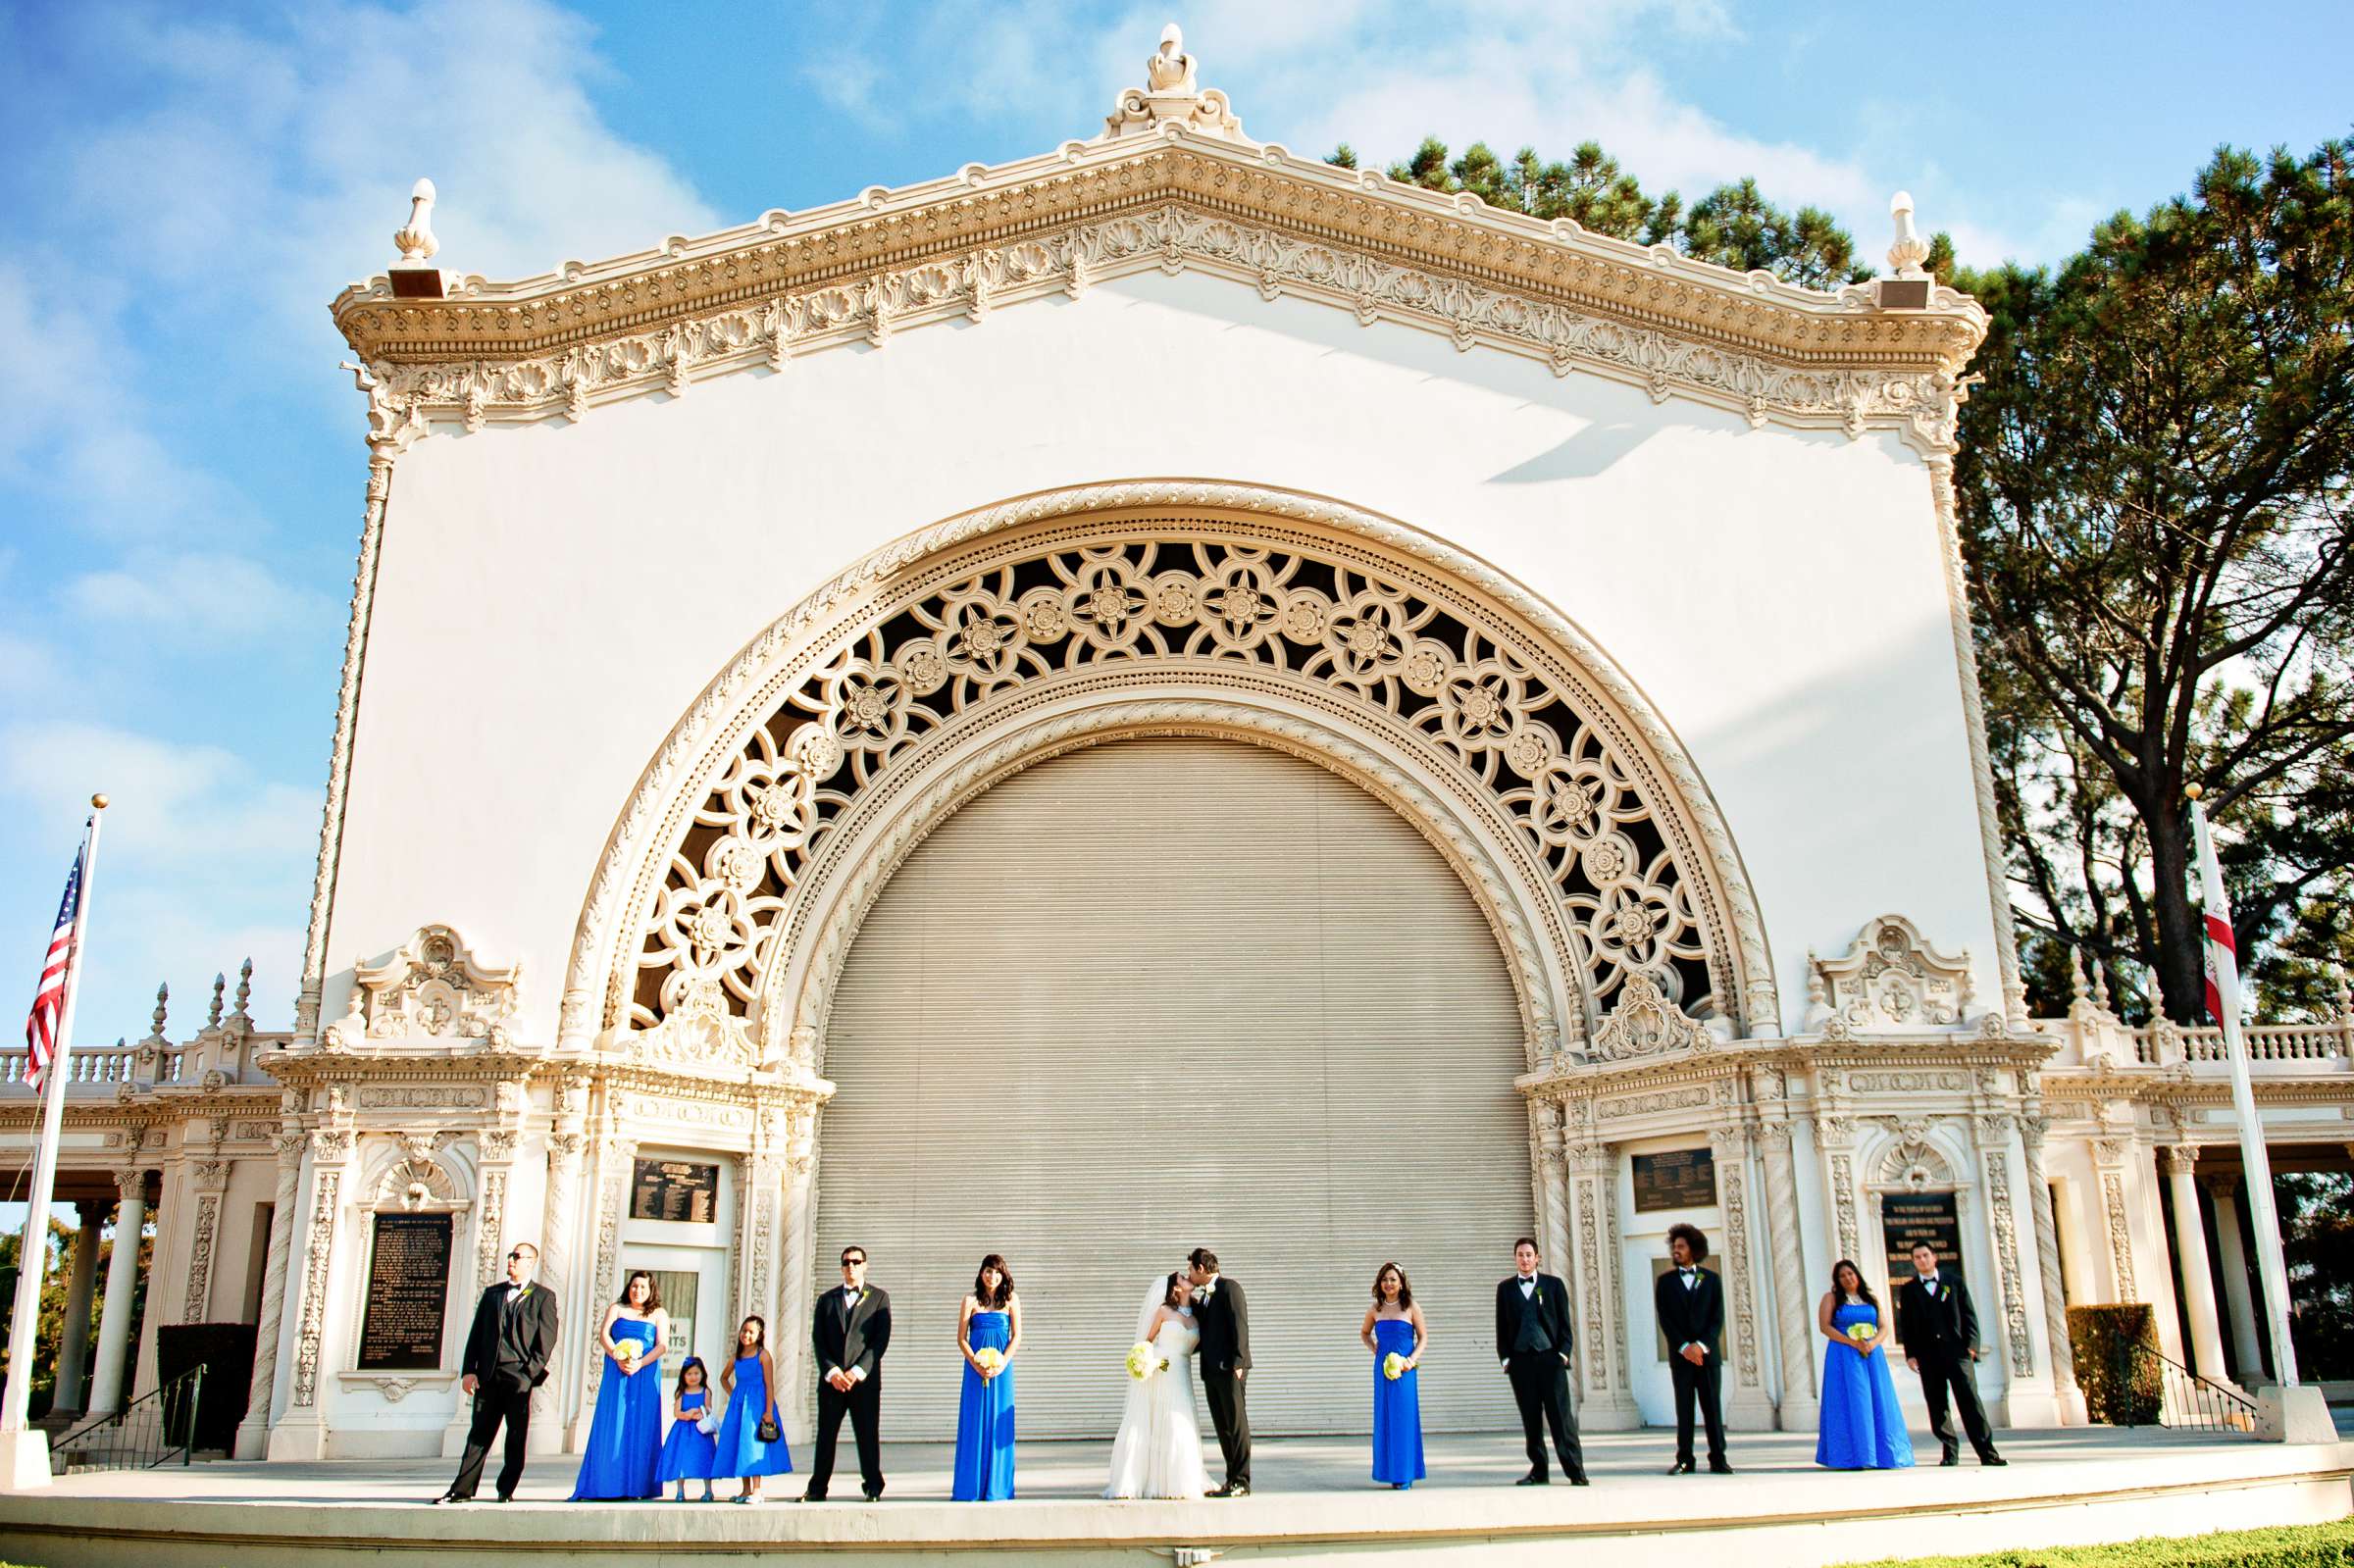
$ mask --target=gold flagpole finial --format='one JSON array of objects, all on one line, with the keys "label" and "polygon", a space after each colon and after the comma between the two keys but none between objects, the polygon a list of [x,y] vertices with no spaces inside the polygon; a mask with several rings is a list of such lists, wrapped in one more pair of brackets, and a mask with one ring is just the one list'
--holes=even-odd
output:
[{"label": "gold flagpole finial", "polygon": [[2203,786],[2195,782],[2185,785],[2184,792],[2185,797],[2194,802],[2200,800],[2203,796]]},{"label": "gold flagpole finial", "polygon": [[106,809],[109,803],[109,797],[103,793],[96,793],[91,796],[91,804],[94,809],[101,810]]}]

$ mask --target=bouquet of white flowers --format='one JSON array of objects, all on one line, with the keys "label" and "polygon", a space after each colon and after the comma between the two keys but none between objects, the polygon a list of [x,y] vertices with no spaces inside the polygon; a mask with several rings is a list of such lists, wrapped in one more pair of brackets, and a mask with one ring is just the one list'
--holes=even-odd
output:
[{"label": "bouquet of white flowers", "polygon": [[983,1347],[973,1352],[973,1362],[985,1379],[995,1378],[1004,1367],[1004,1358],[1001,1352],[994,1347]]},{"label": "bouquet of white flowers", "polygon": [[1875,1324],[1866,1321],[1859,1321],[1848,1328],[1845,1332],[1847,1337],[1859,1349],[1866,1348],[1877,1338],[1879,1330]]},{"label": "bouquet of white flowers", "polygon": [[634,1339],[624,1339],[616,1342],[613,1353],[615,1359],[625,1372],[634,1371],[643,1352],[643,1347]]},{"label": "bouquet of white flowers", "polygon": [[1140,1382],[1168,1369],[1167,1359],[1158,1356],[1151,1344],[1146,1341],[1140,1341],[1133,1345],[1126,1358],[1127,1374],[1134,1380]]},{"label": "bouquet of white flowers", "polygon": [[1402,1377],[1408,1368],[1407,1358],[1394,1350],[1384,1357],[1381,1368],[1385,1380],[1395,1381]]}]

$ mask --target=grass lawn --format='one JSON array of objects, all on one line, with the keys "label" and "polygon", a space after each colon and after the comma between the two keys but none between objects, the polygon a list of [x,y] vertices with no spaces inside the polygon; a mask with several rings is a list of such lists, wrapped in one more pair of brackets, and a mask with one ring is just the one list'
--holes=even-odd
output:
[{"label": "grass lawn", "polygon": [[2354,1519],[2317,1526],[2281,1527],[2175,1538],[2149,1538],[2113,1544],[2004,1551],[1967,1555],[1877,1559],[1868,1564],[1848,1564],[1844,1568],[2321,1568],[2354,1564]]}]

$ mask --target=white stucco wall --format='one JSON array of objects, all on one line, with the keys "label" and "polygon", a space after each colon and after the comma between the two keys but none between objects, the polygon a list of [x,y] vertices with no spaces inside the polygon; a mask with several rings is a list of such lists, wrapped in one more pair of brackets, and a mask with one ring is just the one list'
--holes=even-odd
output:
[{"label": "white stucco wall", "polygon": [[1904,912],[1941,946],[1970,948],[1981,1007],[2001,991],[1927,471],[1893,435],[1754,430],[1737,416],[1484,349],[1458,353],[1445,337],[1188,273],[1142,276],[858,347],[592,411],[583,424],[434,433],[401,456],[393,480],[364,678],[330,943],[326,1018],[339,1011],[352,961],[384,953],[427,920],[456,922],[489,960],[525,963],[524,1039],[550,1039],[576,919],[606,837],[647,759],[707,681],[759,629],[863,552],[944,516],[1041,488],[1143,477],[1207,478],[1315,491],[1397,518],[1482,556],[1556,604],[1615,657],[1688,744],[1740,847],[1762,905],[1789,1028],[1805,1008],[1805,950],[1842,951],[1868,916]]}]

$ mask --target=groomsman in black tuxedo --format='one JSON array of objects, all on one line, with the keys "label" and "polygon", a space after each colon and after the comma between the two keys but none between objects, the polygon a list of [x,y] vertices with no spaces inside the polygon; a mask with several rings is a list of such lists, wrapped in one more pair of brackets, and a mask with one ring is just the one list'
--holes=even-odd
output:
[{"label": "groomsman in black tuxedo", "polygon": [[1560,1278],[1538,1272],[1539,1253],[1535,1239],[1523,1237],[1514,1245],[1515,1274],[1500,1282],[1496,1294],[1496,1347],[1510,1382],[1523,1424],[1531,1469],[1516,1485],[1547,1485],[1550,1479],[1544,1438],[1548,1424],[1564,1473],[1573,1486],[1588,1485],[1577,1429],[1568,1394],[1567,1372],[1573,1348],[1566,1285]]},{"label": "groomsman in black tuxedo", "polygon": [[1250,1493],[1252,1444],[1247,1408],[1246,1375],[1252,1366],[1247,1299],[1239,1284],[1221,1275],[1215,1253],[1198,1246],[1188,1256],[1196,1326],[1200,1336],[1199,1358],[1201,1379],[1225,1465],[1225,1482],[1207,1494],[1214,1497],[1242,1497]]},{"label": "groomsman in black tuxedo", "polygon": [[1982,1467],[2007,1465],[1995,1448],[1974,1382],[1974,1363],[1980,1355],[1977,1319],[1967,1289],[1959,1278],[1941,1275],[1934,1247],[1922,1240],[1911,1250],[1916,1276],[1902,1285],[1897,1301],[1898,1335],[1910,1368],[1919,1373],[1933,1431],[1942,1445],[1941,1465],[1957,1465],[1959,1444],[1952,1426],[1947,1397],[1959,1406],[1964,1428]]},{"label": "groomsman in black tuxedo", "polygon": [[1721,1279],[1699,1265],[1709,1252],[1705,1234],[1691,1224],[1677,1224],[1669,1230],[1668,1242],[1673,1268],[1660,1276],[1655,1285],[1655,1308],[1660,1329],[1670,1349],[1670,1366],[1677,1421],[1677,1453],[1669,1474],[1694,1474],[1694,1412],[1696,1402],[1705,1426],[1711,1473],[1729,1474],[1720,1405],[1721,1336],[1724,1318]]},{"label": "groomsman in black tuxedo", "polygon": [[814,1462],[803,1502],[825,1501],[836,1461],[840,1430],[845,1414],[852,1425],[861,1472],[863,1495],[870,1501],[878,1500],[886,1487],[879,1456],[880,1365],[888,1346],[892,1324],[889,1294],[865,1283],[868,1256],[862,1246],[851,1245],[841,1253],[843,1286],[823,1293],[813,1313],[813,1344],[818,1377],[818,1421]]},{"label": "groomsman in black tuxedo", "polygon": [[558,1340],[558,1309],[553,1292],[532,1283],[538,1250],[530,1242],[519,1242],[506,1256],[506,1281],[488,1288],[480,1299],[461,1360],[461,1391],[473,1397],[473,1418],[458,1473],[436,1503],[463,1503],[475,1497],[489,1445],[505,1426],[503,1461],[494,1484],[499,1502],[511,1500],[527,1459],[531,1391],[547,1377],[547,1364]]}]

